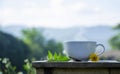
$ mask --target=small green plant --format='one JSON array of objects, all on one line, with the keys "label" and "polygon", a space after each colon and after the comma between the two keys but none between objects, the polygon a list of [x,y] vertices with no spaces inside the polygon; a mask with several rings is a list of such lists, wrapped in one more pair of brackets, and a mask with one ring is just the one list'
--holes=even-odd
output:
[{"label": "small green plant", "polygon": [[36,72],[35,68],[32,67],[32,62],[31,64],[30,60],[27,59],[23,62],[25,62],[24,67],[23,65],[24,68],[27,72],[27,74],[36,74]]},{"label": "small green plant", "polygon": [[12,65],[9,59],[7,58],[5,58],[1,59],[0,57],[0,64],[1,62],[0,67],[0,71],[1,69],[0,73],[7,74],[16,74],[16,67]]},{"label": "small green plant", "polygon": [[0,74],[36,74],[36,72],[35,68],[32,67],[32,65],[31,61],[27,59],[25,60],[25,64],[23,65],[24,69],[25,71],[26,69],[26,73],[25,73],[21,71],[18,72],[16,69],[16,68],[17,67],[12,65],[10,60],[8,59],[10,58],[2,58],[4,59],[0,58]]},{"label": "small green plant", "polygon": [[47,61],[53,61],[57,62],[62,61],[69,61],[71,59],[67,57],[68,56],[63,55],[60,53],[57,54],[56,52],[53,54],[49,51],[48,50]]}]

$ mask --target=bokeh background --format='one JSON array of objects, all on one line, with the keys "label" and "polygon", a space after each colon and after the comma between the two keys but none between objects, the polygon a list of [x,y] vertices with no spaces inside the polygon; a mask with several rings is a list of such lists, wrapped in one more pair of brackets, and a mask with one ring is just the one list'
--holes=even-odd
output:
[{"label": "bokeh background", "polygon": [[[33,71],[31,71],[31,60],[30,62],[27,60],[27,64],[29,63],[29,65],[25,64],[26,60],[24,59],[34,60],[46,60],[47,55],[49,50],[50,52],[54,54],[55,52],[64,55],[63,52],[64,49],[63,44],[66,41],[95,41],[104,45],[106,49],[105,53],[99,57],[101,58],[99,59],[116,60],[120,60],[120,29],[120,0],[0,0],[0,60],[1,62],[0,67],[1,65],[0,72],[3,73],[8,73],[10,68],[12,73],[10,74],[17,74],[14,72],[24,71],[22,72],[26,73],[25,69],[30,72],[28,74]],[[17,67],[12,67],[15,66]]]}]

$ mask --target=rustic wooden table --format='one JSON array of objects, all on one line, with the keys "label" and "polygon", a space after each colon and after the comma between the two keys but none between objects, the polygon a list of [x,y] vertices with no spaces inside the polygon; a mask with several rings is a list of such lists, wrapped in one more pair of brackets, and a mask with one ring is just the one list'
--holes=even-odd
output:
[{"label": "rustic wooden table", "polygon": [[32,65],[33,65],[34,69],[35,67],[37,71],[37,74],[120,74],[120,63],[118,62],[48,62],[38,61],[34,61]]}]

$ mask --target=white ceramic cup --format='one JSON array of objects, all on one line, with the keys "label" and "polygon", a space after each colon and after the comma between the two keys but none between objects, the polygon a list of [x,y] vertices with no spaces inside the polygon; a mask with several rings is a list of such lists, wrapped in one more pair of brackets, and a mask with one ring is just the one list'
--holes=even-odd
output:
[{"label": "white ceramic cup", "polygon": [[102,46],[103,48],[104,49],[100,52],[98,52],[100,53],[96,55],[101,55],[103,52],[104,54],[105,48],[102,44],[96,44],[96,42],[92,41],[67,41],[69,42],[65,42],[64,45],[64,53],[69,57],[73,58],[77,60],[88,60],[88,59],[90,55],[91,54],[96,52],[96,48],[99,46]]}]

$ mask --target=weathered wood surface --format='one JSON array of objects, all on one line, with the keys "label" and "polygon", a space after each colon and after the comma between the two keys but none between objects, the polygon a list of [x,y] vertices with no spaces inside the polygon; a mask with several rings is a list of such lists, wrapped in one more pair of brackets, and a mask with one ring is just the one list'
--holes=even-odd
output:
[{"label": "weathered wood surface", "polygon": [[36,71],[37,73],[38,74],[44,74],[44,69],[39,69],[41,68],[35,70],[38,70]]},{"label": "weathered wood surface", "polygon": [[111,69],[110,74],[120,74],[120,69]]},{"label": "weathered wood surface", "polygon": [[34,62],[33,63],[33,67],[38,68],[55,68],[53,67],[60,68],[120,68],[120,63],[118,62],[108,62],[110,63],[104,62],[44,62],[40,61],[36,61]]},{"label": "weathered wood surface", "polygon": [[36,61],[34,62],[33,63],[33,67],[35,67],[37,71],[37,74],[120,74],[120,63],[118,62],[109,62],[111,63],[107,62],[109,63],[105,62],[46,62]]},{"label": "weathered wood surface", "polygon": [[54,69],[53,74],[109,74],[108,70],[106,69],[82,69],[76,68],[78,69],[74,68],[76,69]]}]

